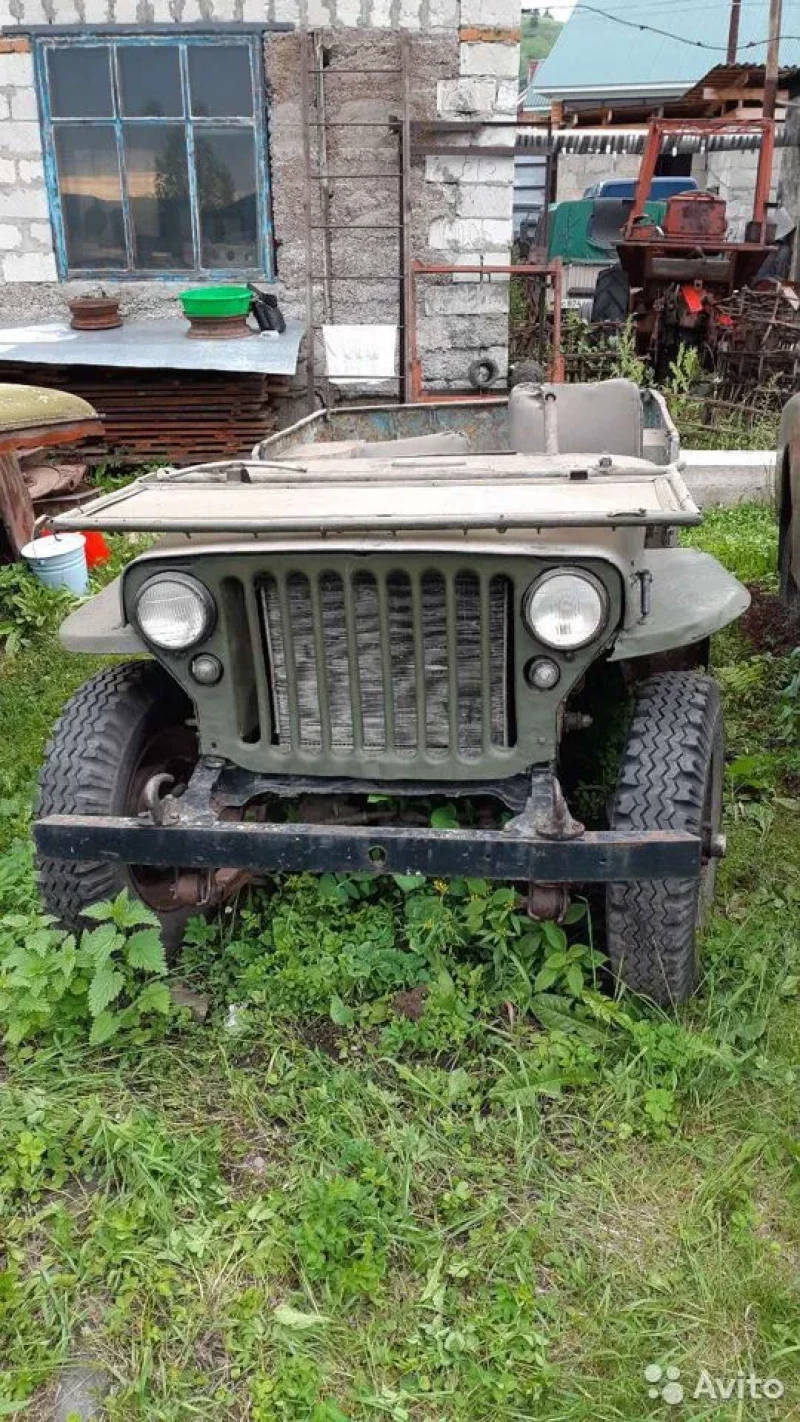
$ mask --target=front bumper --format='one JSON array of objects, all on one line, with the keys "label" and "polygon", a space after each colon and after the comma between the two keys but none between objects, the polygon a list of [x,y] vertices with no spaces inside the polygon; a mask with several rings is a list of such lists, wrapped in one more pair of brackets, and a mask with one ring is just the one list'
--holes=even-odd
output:
[{"label": "front bumper", "polygon": [[640,833],[588,832],[571,839],[551,839],[532,831],[408,828],[236,822],[153,824],[135,818],[55,815],[38,820],[33,831],[40,856],[74,862],[101,861],[163,867],[228,868],[263,874],[314,872],[421,875],[431,878],[478,877],[489,879],[549,883],[604,882],[696,877],[701,869],[701,839],[689,834],[653,831]]}]

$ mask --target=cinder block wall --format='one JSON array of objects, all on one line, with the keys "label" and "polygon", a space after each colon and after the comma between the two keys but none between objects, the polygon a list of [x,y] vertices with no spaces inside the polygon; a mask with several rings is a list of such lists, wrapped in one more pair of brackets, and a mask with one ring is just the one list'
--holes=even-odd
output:
[{"label": "cinder block wall", "polygon": [[[326,104],[328,120],[386,119],[401,112],[401,75],[334,76],[337,69],[387,69],[399,65],[399,31],[408,31],[411,48],[411,118],[456,118],[477,124],[469,136],[446,137],[459,146],[505,146],[508,156],[429,156],[413,161],[411,256],[437,263],[508,262],[512,237],[513,159],[519,54],[519,0],[7,0],[6,24],[21,30],[0,38],[0,319],[62,317],[67,297],[97,287],[97,282],[58,282],[45,183],[31,44],[22,32],[25,25],[186,23],[283,21],[312,30],[327,50]],[[324,286],[325,250],[321,232],[314,235],[315,318],[341,322],[399,321],[399,282],[344,282],[341,277],[399,272],[399,233],[357,232],[359,223],[398,223],[397,141],[387,127],[329,128],[327,136],[329,170],[385,174],[367,181],[338,180],[330,186],[330,268],[340,279]],[[306,267],[299,33],[265,34],[272,200],[278,271],[276,289],[287,313],[304,320]],[[420,282],[418,335],[425,379],[433,384],[462,383],[470,361],[480,354],[494,357],[503,371],[507,363],[508,283],[502,279],[482,288],[466,276],[453,285],[450,280]],[[121,293],[123,314],[145,318],[179,311],[176,294],[188,281],[116,281],[109,275],[103,289]],[[313,189],[314,223],[322,221],[319,183]]]}]

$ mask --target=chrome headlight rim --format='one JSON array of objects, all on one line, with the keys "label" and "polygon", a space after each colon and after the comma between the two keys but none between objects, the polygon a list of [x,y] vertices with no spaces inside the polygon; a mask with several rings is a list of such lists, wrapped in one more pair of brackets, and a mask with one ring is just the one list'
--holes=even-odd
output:
[{"label": "chrome headlight rim", "polygon": [[[600,639],[604,631],[608,628],[611,602],[608,590],[600,578],[587,569],[570,566],[550,568],[539,576],[529,587],[523,597],[521,610],[523,622],[527,631],[538,643],[552,651],[565,655],[581,651]],[[543,636],[535,626],[531,612],[532,604],[536,596],[549,581],[565,577],[579,580],[589,585],[598,596],[600,607],[600,617],[593,631],[580,641],[565,645]]]},{"label": "chrome headlight rim", "polygon": [[[197,578],[184,572],[161,570],[150,577],[135,591],[132,610],[132,620],[142,637],[161,652],[170,653],[179,656],[194,649],[209,637],[215,628],[217,617],[217,608],[215,600],[208,587]],[[194,637],[177,645],[160,640],[149,632],[141,620],[139,610],[143,597],[155,588],[166,583],[178,584],[197,596],[203,607],[203,625]]]}]

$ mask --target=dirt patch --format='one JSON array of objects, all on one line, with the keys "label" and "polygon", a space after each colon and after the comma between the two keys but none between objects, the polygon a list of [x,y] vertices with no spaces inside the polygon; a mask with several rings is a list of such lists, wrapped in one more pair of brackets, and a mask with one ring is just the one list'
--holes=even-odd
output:
[{"label": "dirt patch", "polygon": [[752,598],[751,606],[742,618],[741,626],[758,652],[769,652],[779,656],[786,655],[800,644],[800,625],[791,617],[778,595],[766,592],[752,584],[747,586]]},{"label": "dirt patch", "polygon": [[426,984],[420,984],[412,989],[396,993],[391,1002],[392,1011],[396,1014],[415,1022],[420,1020],[424,1013],[426,1000],[428,993],[428,988]]}]

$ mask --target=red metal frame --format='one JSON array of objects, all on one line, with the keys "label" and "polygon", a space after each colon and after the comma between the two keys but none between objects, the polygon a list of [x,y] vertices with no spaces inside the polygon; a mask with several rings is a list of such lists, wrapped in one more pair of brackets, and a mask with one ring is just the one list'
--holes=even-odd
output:
[{"label": "red metal frame", "polygon": [[771,180],[775,145],[775,120],[767,118],[730,119],[670,120],[656,118],[650,122],[640,167],[633,207],[624,230],[625,241],[637,240],[636,225],[645,212],[645,205],[665,137],[690,133],[710,137],[720,134],[735,133],[751,134],[758,129],[762,134],[755,186],[752,220],[760,226],[760,243],[766,243],[767,209]]},{"label": "red metal frame", "polygon": [[413,260],[410,265],[409,280],[409,316],[410,379],[407,399],[412,403],[440,402],[459,403],[475,403],[487,398],[498,397],[490,386],[484,394],[468,395],[424,391],[422,365],[418,347],[417,330],[417,295],[416,284],[418,276],[439,275],[498,275],[545,276],[552,284],[554,302],[553,313],[553,358],[551,363],[550,380],[555,383],[563,383],[565,379],[565,365],[561,341],[562,262],[559,258],[548,264],[486,265],[431,264]]}]

